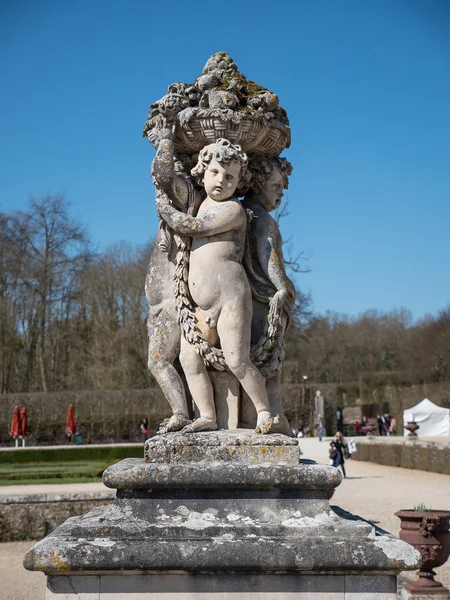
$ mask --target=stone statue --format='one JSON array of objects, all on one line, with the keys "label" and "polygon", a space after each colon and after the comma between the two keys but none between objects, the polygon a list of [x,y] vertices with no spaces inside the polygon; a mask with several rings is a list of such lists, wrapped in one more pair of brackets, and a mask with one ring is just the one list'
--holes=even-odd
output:
[{"label": "stone statue", "polygon": [[[161,100],[151,105],[144,133],[157,149],[151,170],[157,190],[157,209],[161,221],[156,245],[151,258],[146,284],[146,294],[150,304],[148,322],[149,344],[149,368],[162,388],[174,415],[161,426],[160,433],[182,429],[186,433],[217,429],[216,399],[210,376],[214,370],[226,371],[240,382],[242,407],[252,405],[258,433],[281,432],[290,435],[291,430],[281,407],[281,364],[284,357],[283,340],[295,294],[294,286],[285,273],[281,237],[277,224],[269,213],[278,207],[292,169],[289,163],[277,156],[290,143],[290,132],[285,112],[278,104],[278,96],[242,76],[228,54],[216,53],[206,64],[202,75],[191,85],[174,83]],[[178,356],[199,417],[191,424],[182,379],[173,365]],[[245,193],[244,203],[237,199]]]}]

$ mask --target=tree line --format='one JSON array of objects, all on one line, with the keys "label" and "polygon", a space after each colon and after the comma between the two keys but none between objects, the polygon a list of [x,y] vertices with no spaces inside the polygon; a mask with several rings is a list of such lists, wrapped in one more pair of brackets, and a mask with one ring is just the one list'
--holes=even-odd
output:
[{"label": "tree line", "polygon": [[[153,383],[147,368],[147,346],[145,322],[147,306],[144,294],[144,283],[152,242],[139,247],[121,241],[102,252],[95,252],[84,227],[71,217],[68,203],[59,195],[30,200],[27,211],[0,214],[0,393],[72,390],[146,388]],[[406,308],[389,312],[368,311],[356,317],[333,313],[313,314],[310,296],[299,292],[290,329],[286,341],[287,360],[298,362],[310,381],[329,383],[356,381],[364,373],[399,372],[413,382],[450,380],[450,305],[435,316],[428,316],[415,323]],[[289,265],[298,272],[298,261],[292,260]]]},{"label": "tree line", "polygon": [[142,290],[151,244],[141,247],[121,242],[99,253],[94,252],[84,228],[70,216],[68,204],[63,197],[50,196],[31,200],[27,211],[0,215],[0,389],[2,393],[92,389],[115,389],[131,387],[148,387],[150,380],[146,365],[146,336],[144,324],[147,307]]}]

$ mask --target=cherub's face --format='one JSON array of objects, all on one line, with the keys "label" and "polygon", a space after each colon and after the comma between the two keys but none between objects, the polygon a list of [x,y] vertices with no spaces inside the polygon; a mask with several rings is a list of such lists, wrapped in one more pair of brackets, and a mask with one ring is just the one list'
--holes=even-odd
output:
[{"label": "cherub's face", "polygon": [[274,168],[272,172],[257,195],[258,200],[262,207],[269,213],[279,207],[283,194],[284,185],[285,183],[283,175],[278,168]]},{"label": "cherub's face", "polygon": [[227,164],[218,163],[216,159],[212,159],[207,168],[204,174],[204,187],[209,197],[218,202],[228,199],[233,195],[238,185],[240,176],[241,166],[237,160]]}]

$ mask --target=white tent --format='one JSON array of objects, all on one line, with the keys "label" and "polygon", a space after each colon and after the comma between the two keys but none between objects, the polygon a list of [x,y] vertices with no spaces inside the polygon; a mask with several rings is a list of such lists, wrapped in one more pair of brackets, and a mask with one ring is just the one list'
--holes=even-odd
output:
[{"label": "white tent", "polygon": [[[404,411],[403,414],[404,426],[409,421],[415,421],[420,427],[416,432],[418,436],[450,436],[450,409],[441,407],[436,405],[426,398],[415,406]],[[406,435],[409,433],[406,429],[403,434]]]}]

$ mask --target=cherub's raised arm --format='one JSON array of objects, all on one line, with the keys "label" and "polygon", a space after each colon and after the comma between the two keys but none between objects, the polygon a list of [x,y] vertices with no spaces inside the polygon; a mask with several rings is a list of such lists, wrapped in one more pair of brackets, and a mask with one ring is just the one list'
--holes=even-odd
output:
[{"label": "cherub's raised arm", "polygon": [[157,186],[165,192],[173,202],[183,210],[185,210],[188,203],[188,195],[189,193],[187,181],[181,176],[175,173],[172,133],[171,129],[168,125],[161,130],[161,136],[156,155],[152,164],[152,173],[156,182]]},{"label": "cherub's raised arm", "polygon": [[245,222],[245,214],[241,206],[236,202],[228,202],[225,204],[218,204],[217,208],[210,209],[208,213],[200,217],[194,217],[184,214],[177,210],[165,201],[163,200],[158,203],[159,216],[177,233],[191,237],[203,237],[218,234],[238,228]]}]

